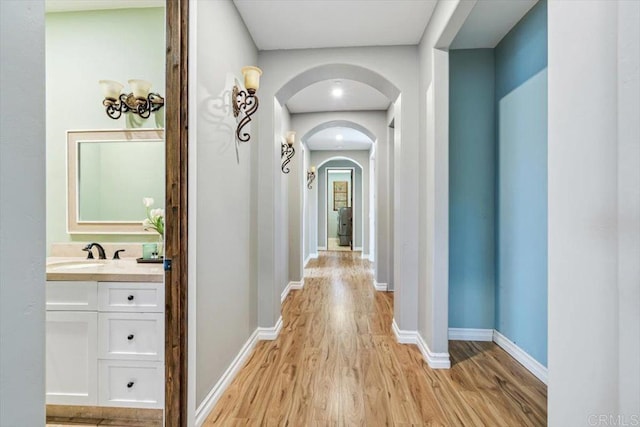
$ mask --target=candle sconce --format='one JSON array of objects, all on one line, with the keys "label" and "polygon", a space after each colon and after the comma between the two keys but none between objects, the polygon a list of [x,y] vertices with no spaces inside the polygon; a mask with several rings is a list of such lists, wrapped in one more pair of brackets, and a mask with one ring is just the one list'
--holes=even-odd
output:
[{"label": "candle sconce", "polygon": [[287,174],[291,171],[287,166],[291,161],[291,160],[295,154],[295,150],[293,146],[294,145],[296,132],[294,131],[288,131],[286,137],[286,143],[281,143],[281,158],[284,158],[283,163],[282,161],[281,169],[283,173]]},{"label": "candle sconce", "polygon": [[100,80],[99,83],[103,89],[104,97],[103,104],[106,108],[106,114],[111,118],[115,120],[119,119],[123,113],[130,112],[136,114],[145,119],[150,117],[151,113],[160,110],[164,105],[164,98],[157,93],[150,93],[151,83],[143,80],[135,80],[128,80],[132,93],[121,93],[124,86],[118,82],[109,80]]},{"label": "candle sconce", "polygon": [[307,171],[307,187],[310,191],[312,188],[312,184],[316,177],[316,169],[313,165],[309,171]]},{"label": "candle sconce", "polygon": [[242,129],[251,121],[251,116],[257,111],[259,104],[258,98],[255,95],[259,87],[259,80],[262,72],[258,67],[248,66],[242,68],[242,73],[244,77],[244,84],[246,91],[242,90],[235,84],[232,91],[233,115],[237,118],[242,111],[243,115],[238,124],[236,131],[236,136],[239,142],[248,142],[250,139],[250,134],[246,132],[242,133]]}]

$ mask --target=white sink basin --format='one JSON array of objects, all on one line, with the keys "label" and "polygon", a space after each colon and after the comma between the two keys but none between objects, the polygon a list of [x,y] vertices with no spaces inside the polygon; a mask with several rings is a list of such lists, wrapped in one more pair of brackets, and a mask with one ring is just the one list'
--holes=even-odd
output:
[{"label": "white sink basin", "polygon": [[105,262],[101,262],[93,260],[89,261],[68,261],[50,264],[46,267],[51,270],[66,269],[64,270],[71,269],[82,269],[99,267],[105,265]]}]

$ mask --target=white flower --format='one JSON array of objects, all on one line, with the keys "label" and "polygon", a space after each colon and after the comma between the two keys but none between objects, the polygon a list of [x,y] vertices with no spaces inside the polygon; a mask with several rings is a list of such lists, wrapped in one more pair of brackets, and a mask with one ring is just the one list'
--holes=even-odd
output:
[{"label": "white flower", "polygon": [[158,209],[151,209],[149,215],[153,220],[154,220],[160,217],[164,217],[164,209],[160,208],[156,208]]},{"label": "white flower", "polygon": [[154,204],[154,199],[149,197],[145,197],[144,199],[143,197],[143,205],[148,208]]},{"label": "white flower", "polygon": [[152,226],[151,221],[147,218],[145,218],[142,223],[143,228],[146,229]]}]

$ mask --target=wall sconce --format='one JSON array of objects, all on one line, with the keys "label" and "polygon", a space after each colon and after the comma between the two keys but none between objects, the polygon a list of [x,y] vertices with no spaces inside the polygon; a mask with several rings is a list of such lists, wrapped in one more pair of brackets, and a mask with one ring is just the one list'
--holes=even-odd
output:
[{"label": "wall sconce", "polygon": [[143,118],[149,118],[151,113],[157,111],[164,106],[164,98],[156,93],[150,93],[151,83],[143,80],[132,79],[128,81],[133,93],[126,94],[121,92],[124,86],[118,82],[109,80],[99,80],[101,86],[104,94],[103,104],[106,108],[106,112],[109,117],[116,120],[120,118],[122,113],[131,112],[138,115]]},{"label": "wall sconce", "polygon": [[296,132],[294,131],[288,131],[286,137],[286,143],[281,143],[281,158],[284,158],[281,168],[283,173],[287,174],[291,171],[287,166],[286,170],[285,168],[290,162],[295,153],[294,145]]},{"label": "wall sconce", "polygon": [[314,180],[316,176],[316,170],[315,166],[311,166],[310,170],[307,173],[307,187],[308,189],[312,189],[312,183]]},{"label": "wall sconce", "polygon": [[259,103],[258,99],[255,95],[259,87],[259,82],[262,71],[259,67],[247,66],[241,69],[244,79],[244,84],[246,92],[242,90],[236,85],[234,85],[232,93],[233,111],[234,117],[238,117],[241,111],[244,113],[244,117],[240,120],[237,127],[236,134],[237,139],[242,142],[248,142],[251,136],[246,132],[241,134],[241,130],[251,121],[251,116],[257,111]]}]

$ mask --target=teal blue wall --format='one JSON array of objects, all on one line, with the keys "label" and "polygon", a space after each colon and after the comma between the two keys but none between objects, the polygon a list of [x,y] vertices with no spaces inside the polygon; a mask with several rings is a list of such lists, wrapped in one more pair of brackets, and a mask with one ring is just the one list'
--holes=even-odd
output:
[{"label": "teal blue wall", "polygon": [[496,175],[495,88],[494,49],[452,50],[449,55],[450,79],[449,166],[450,173],[449,182],[449,254],[450,258],[449,279],[449,326],[455,328],[495,328],[495,268],[496,234],[495,226],[496,212]]},{"label": "teal blue wall", "polygon": [[495,48],[496,86],[496,109],[498,121],[498,236],[496,318],[496,329],[545,366],[547,362],[547,72],[547,2],[541,0]]},{"label": "teal blue wall", "polygon": [[542,0],[526,15],[494,49],[454,50],[450,52],[450,209],[449,326],[455,328],[494,328],[514,342],[543,365],[547,363],[547,41],[547,3]]}]

